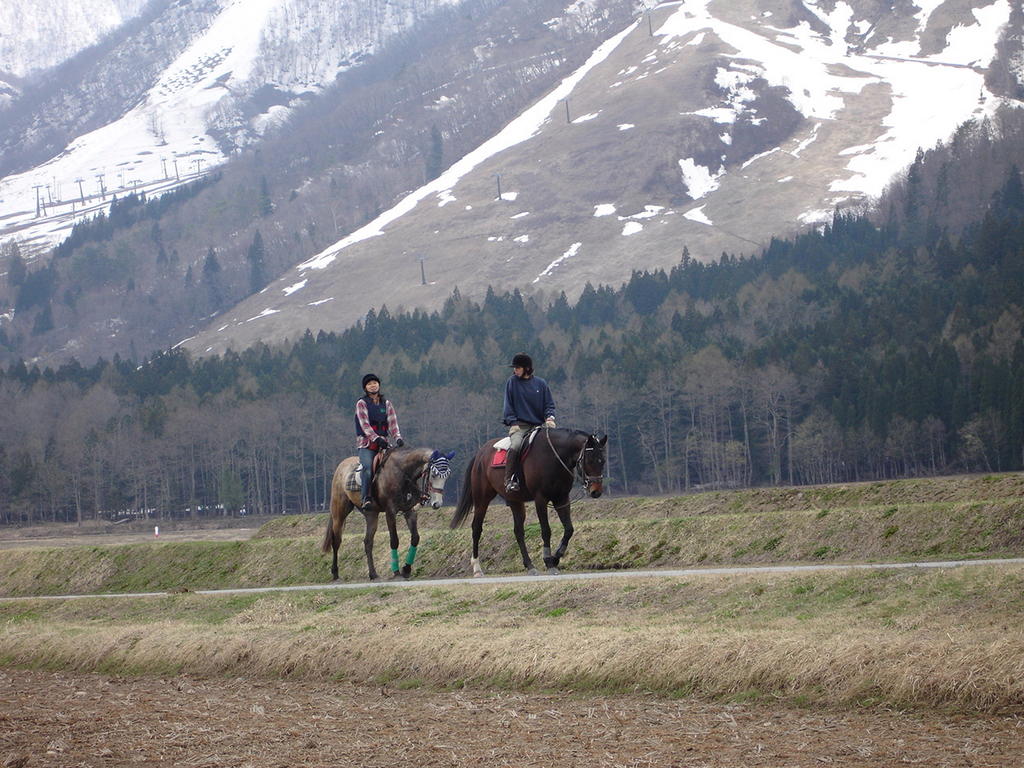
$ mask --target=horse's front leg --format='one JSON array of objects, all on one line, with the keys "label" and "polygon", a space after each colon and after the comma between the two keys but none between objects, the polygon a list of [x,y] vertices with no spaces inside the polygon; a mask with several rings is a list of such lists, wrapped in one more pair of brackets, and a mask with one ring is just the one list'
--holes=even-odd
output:
[{"label": "horse's front leg", "polygon": [[374,538],[377,531],[379,512],[375,509],[363,512],[365,520],[364,547],[364,551],[367,559],[368,571],[370,581],[378,581],[379,577],[376,570],[374,562],[373,550]]},{"label": "horse's front leg", "polygon": [[563,527],[563,535],[559,545],[552,558],[556,571],[561,558],[565,555],[569,541],[574,533],[574,528],[571,520],[570,505],[570,501],[566,500],[561,504],[556,506],[556,511]]},{"label": "horse's front leg", "polygon": [[538,497],[534,500],[537,515],[541,530],[543,559],[549,575],[558,575],[559,572],[557,568],[558,559],[552,556],[551,548],[550,544],[551,540],[551,530],[547,508],[547,499],[542,497]]},{"label": "horse's front leg", "polygon": [[390,559],[392,578],[400,578],[398,546],[399,548],[399,538],[397,526],[397,513],[393,506],[389,503],[385,508],[385,518],[389,534],[390,552]]},{"label": "horse's front leg", "polygon": [[471,565],[473,573],[473,577],[483,577],[485,573],[482,568],[480,561],[479,550],[479,544],[482,533],[485,516],[488,508],[487,502],[481,503],[478,502],[475,507],[474,515],[471,526],[472,532],[472,546]]},{"label": "horse's front leg", "polygon": [[520,550],[524,567],[530,575],[537,575],[537,571],[528,552],[525,541],[525,506],[522,502],[510,501],[509,504],[512,510],[515,537]]},{"label": "horse's front leg", "polygon": [[411,578],[413,565],[415,558],[420,538],[418,531],[417,512],[415,508],[406,514],[406,520],[410,533],[410,545],[405,562],[401,569],[401,576],[406,579]]}]

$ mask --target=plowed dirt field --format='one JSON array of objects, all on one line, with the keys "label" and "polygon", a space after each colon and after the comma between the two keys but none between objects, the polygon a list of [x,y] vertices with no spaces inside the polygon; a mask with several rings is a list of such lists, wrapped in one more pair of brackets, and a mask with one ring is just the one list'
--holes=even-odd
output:
[{"label": "plowed dirt field", "polygon": [[229,766],[233,768],[341,768],[352,766],[380,768],[610,766],[819,768],[830,764],[847,768],[900,766],[1014,768],[1024,761],[1024,719],[1017,715],[964,715],[883,710],[817,710],[759,704],[727,705],[636,696],[529,695],[478,691],[443,692],[356,686],[344,683],[236,679],[124,678],[0,669],[0,766],[6,768],[132,766]]}]

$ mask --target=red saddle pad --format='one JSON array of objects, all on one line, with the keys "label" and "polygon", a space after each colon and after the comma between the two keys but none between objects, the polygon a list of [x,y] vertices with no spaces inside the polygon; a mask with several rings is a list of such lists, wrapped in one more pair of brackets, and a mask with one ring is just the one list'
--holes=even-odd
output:
[{"label": "red saddle pad", "polygon": [[494,467],[500,467],[505,466],[506,462],[507,450],[501,449],[496,449],[493,455],[491,466]]}]

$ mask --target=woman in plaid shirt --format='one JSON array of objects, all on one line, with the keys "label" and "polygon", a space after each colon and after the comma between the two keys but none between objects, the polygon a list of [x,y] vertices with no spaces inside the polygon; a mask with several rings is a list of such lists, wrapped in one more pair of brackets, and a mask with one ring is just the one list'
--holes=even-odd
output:
[{"label": "woman in plaid shirt", "polygon": [[389,447],[389,437],[393,437],[396,447],[402,447],[404,443],[399,428],[396,411],[390,401],[383,397],[380,391],[380,379],[374,374],[366,374],[362,380],[364,395],[357,401],[355,409],[355,421],[357,454],[361,465],[362,499],[361,507],[365,512],[372,507],[371,492],[373,459],[377,450]]}]

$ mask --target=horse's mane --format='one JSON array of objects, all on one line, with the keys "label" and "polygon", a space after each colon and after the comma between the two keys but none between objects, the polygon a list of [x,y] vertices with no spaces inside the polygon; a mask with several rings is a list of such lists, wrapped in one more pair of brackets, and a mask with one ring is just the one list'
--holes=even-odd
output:
[{"label": "horse's mane", "polygon": [[394,462],[404,470],[407,471],[409,467],[415,463],[426,463],[430,458],[433,453],[433,449],[429,448],[415,448],[404,447],[392,449],[389,462]]},{"label": "horse's mane", "polygon": [[575,438],[582,437],[585,441],[591,439],[592,434],[584,430],[569,428],[559,428],[552,431],[559,432],[567,432],[570,439]]}]

